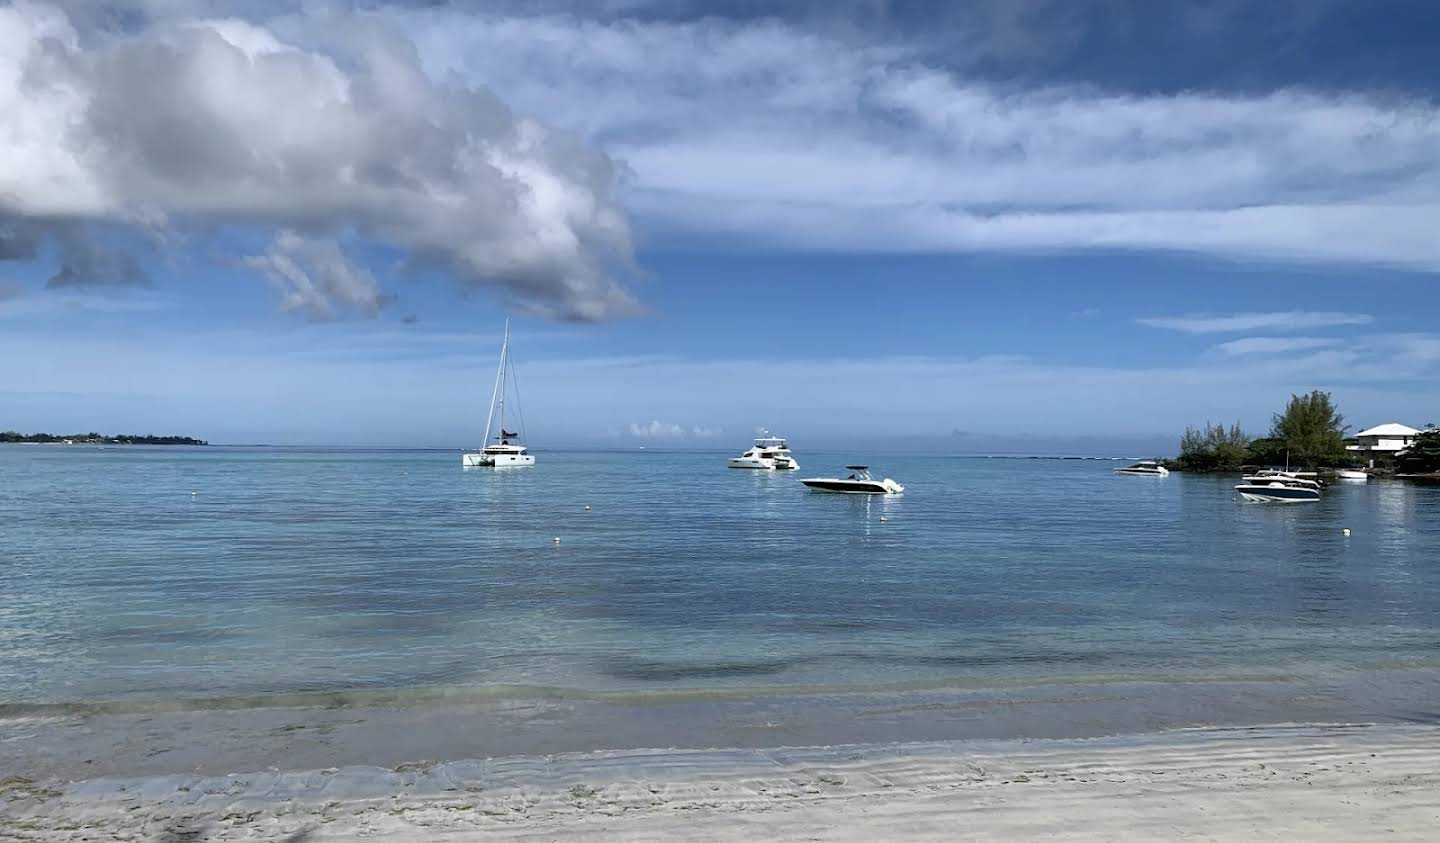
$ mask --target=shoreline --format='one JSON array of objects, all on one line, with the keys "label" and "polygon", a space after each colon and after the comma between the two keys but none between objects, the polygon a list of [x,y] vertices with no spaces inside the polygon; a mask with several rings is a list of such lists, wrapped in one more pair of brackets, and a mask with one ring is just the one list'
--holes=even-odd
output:
[{"label": "shoreline", "polygon": [[1427,721],[1440,687],[1440,668],[1420,665],[1362,670],[1313,670],[1302,676],[1267,675],[1106,681],[1053,681],[1001,686],[798,691],[794,689],[712,690],[655,689],[646,693],[523,693],[524,689],[468,688],[415,689],[183,702],[179,700],[75,706],[25,705],[0,707],[0,770],[31,779],[197,774],[270,768],[303,769],[367,765],[394,767],[419,761],[641,749],[658,746],[697,751],[725,747],[754,750],[783,745],[888,744],[920,742],[1031,739],[1093,739],[1122,734],[1197,728],[1249,728],[1289,722],[1365,722],[1396,725]]},{"label": "shoreline", "polygon": [[962,741],[711,750],[638,749],[407,763],[390,768],[360,765],[316,769],[96,778],[73,782],[10,777],[0,784],[0,840],[51,841],[112,838],[309,840],[538,838],[543,839],[820,839],[841,840],[1059,837],[1073,839],[1116,837],[1246,839],[1274,835],[1295,839],[1361,839],[1382,831],[1392,839],[1427,839],[1440,813],[1440,726],[1318,723],[1241,728],[1208,728],[1091,739]]}]

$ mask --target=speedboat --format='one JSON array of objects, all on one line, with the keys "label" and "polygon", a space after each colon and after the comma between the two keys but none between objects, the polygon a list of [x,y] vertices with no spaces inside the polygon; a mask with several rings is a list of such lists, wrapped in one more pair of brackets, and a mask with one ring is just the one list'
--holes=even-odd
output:
[{"label": "speedboat", "polygon": [[728,460],[727,464],[728,468],[767,470],[792,470],[800,467],[789,449],[784,438],[769,436],[767,431],[767,435],[754,439],[754,445],[741,455]]},{"label": "speedboat", "polygon": [[1336,472],[1337,478],[1344,481],[1365,482],[1369,481],[1369,474],[1363,470],[1345,469],[1341,469]]},{"label": "speedboat", "polygon": [[1267,503],[1286,503],[1318,501],[1321,495],[1321,484],[1317,481],[1300,476],[1299,473],[1272,469],[1266,469],[1251,475],[1242,477],[1242,483],[1233,487],[1240,498],[1248,502]]},{"label": "speedboat", "polygon": [[1115,473],[1120,474],[1150,476],[1168,476],[1169,470],[1152,459],[1138,462],[1133,465],[1113,469]]},{"label": "speedboat", "polygon": [[[521,434],[505,430],[506,374],[512,369],[508,349],[509,323],[506,319],[499,366],[483,440],[486,444],[479,451],[465,452],[462,456],[462,466],[466,468],[487,467],[509,467],[530,466],[535,464],[535,458],[520,441]],[[488,444],[491,440],[490,432],[498,410],[499,434],[495,437],[495,444]],[[518,404],[518,391],[516,397]]]},{"label": "speedboat", "polygon": [[830,493],[884,495],[901,494],[904,490],[904,486],[889,478],[877,480],[870,475],[867,465],[850,465],[845,468],[852,473],[846,478],[810,478],[799,481],[813,491]]}]

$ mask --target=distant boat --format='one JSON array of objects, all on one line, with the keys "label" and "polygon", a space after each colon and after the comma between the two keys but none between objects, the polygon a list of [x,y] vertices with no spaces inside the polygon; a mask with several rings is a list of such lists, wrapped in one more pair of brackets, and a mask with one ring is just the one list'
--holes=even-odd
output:
[{"label": "distant boat", "polygon": [[462,454],[462,467],[509,467],[530,466],[535,464],[535,458],[521,442],[522,434],[505,430],[505,413],[506,376],[511,367],[508,349],[509,331],[509,321],[507,317],[496,380],[484,434],[483,443],[491,442],[490,432],[498,410],[499,432],[495,439],[497,444],[485,444],[479,451]]},{"label": "distant boat", "polygon": [[1346,481],[1367,482],[1370,476],[1367,472],[1360,470],[1347,469],[1337,470],[1336,475],[1338,479]]},{"label": "distant boat", "polygon": [[1130,475],[1157,476],[1168,476],[1169,470],[1154,460],[1143,460],[1129,466],[1112,469],[1114,473]]},{"label": "distant boat", "polygon": [[792,470],[800,468],[784,438],[769,436],[767,430],[765,435],[754,440],[754,445],[741,455],[728,460],[727,467],[737,469],[776,470]]},{"label": "distant boat", "polygon": [[812,490],[818,492],[846,494],[891,495],[903,493],[905,487],[890,478],[876,480],[870,474],[866,465],[850,465],[845,468],[852,472],[847,478],[813,478],[803,479],[799,481]]}]

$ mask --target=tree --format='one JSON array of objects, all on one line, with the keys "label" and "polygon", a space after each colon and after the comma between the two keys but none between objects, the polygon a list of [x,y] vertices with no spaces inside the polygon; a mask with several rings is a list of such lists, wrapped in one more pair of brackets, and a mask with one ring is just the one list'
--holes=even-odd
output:
[{"label": "tree", "polygon": [[1281,440],[1270,437],[1263,437],[1252,440],[1249,445],[1246,459],[1246,463],[1250,465],[1267,466],[1279,466],[1285,463],[1287,457],[1285,443]]},{"label": "tree", "polygon": [[1411,474],[1440,472],[1440,429],[1428,429],[1419,435],[1411,446],[1397,456],[1396,465],[1397,472]]},{"label": "tree", "polygon": [[1237,423],[1227,429],[1224,425],[1207,423],[1201,430],[1188,426],[1181,440],[1180,452],[1177,462],[1182,471],[1237,471],[1245,462],[1249,440]]},{"label": "tree", "polygon": [[1284,413],[1274,416],[1271,437],[1281,441],[1296,465],[1325,466],[1342,465],[1349,461],[1343,440],[1347,428],[1329,393],[1315,389],[1308,395],[1292,395]]}]

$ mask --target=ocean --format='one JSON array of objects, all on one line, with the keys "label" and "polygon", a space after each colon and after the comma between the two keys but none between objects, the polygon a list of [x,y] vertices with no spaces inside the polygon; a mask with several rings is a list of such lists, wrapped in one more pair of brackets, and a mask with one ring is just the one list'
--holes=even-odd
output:
[{"label": "ocean", "polygon": [[[649,721],[694,736],[724,701],[812,707],[810,740],[951,735],[924,711],[935,701],[980,700],[1007,725],[980,732],[1069,734],[1223,721],[1417,718],[1440,685],[1440,487],[1385,481],[1331,487],[1319,503],[1287,506],[1235,503],[1229,476],[1116,477],[1111,461],[808,452],[798,442],[799,473],[727,471],[727,452],[539,451],[535,468],[465,471],[452,450],[0,446],[0,714],[87,710],[262,708],[302,704],[423,706],[442,700],[573,700],[601,706],[584,727],[594,731],[622,704],[640,742],[653,706],[684,702]],[[795,477],[831,473],[857,458],[907,486],[903,496],[876,498],[810,494]],[[902,701],[905,720],[880,736],[857,726],[852,702]],[[1028,720],[1013,714],[1016,700],[1043,703]],[[714,733],[704,743],[744,742],[732,733]]]}]

